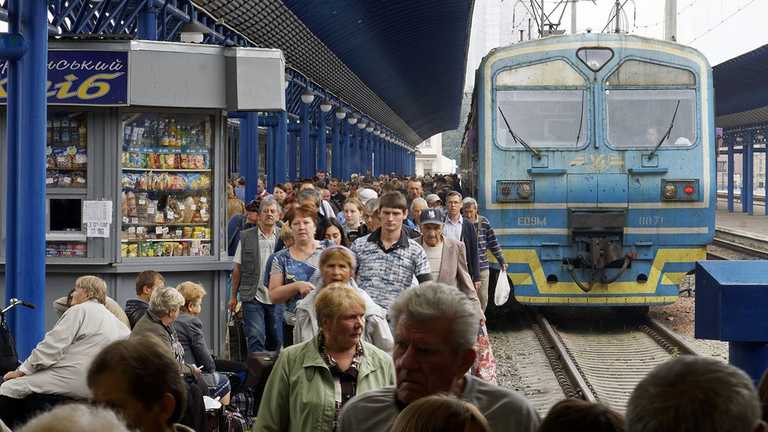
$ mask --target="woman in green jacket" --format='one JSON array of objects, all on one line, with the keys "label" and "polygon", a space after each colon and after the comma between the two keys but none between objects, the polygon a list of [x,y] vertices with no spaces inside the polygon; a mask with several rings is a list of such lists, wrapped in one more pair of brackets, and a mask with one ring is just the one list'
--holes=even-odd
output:
[{"label": "woman in green jacket", "polygon": [[268,380],[259,409],[256,426],[257,431],[272,432],[306,431],[331,432],[335,430],[340,410],[347,401],[357,394],[395,384],[395,375],[392,360],[388,354],[372,345],[361,340],[364,325],[365,303],[355,290],[344,284],[335,283],[324,288],[314,302],[320,329],[318,336],[306,342],[289,347],[282,351]]}]

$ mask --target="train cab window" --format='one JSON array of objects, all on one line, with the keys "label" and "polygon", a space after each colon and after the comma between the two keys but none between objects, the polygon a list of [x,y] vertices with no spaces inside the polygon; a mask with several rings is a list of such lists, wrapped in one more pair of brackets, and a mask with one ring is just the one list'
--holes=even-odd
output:
[{"label": "train cab window", "polygon": [[[504,70],[497,74],[494,81],[495,103],[494,111],[496,144],[502,149],[523,150],[519,138],[532,147],[571,149],[582,146],[586,143],[588,135],[588,102],[586,98],[587,80],[567,62],[558,59],[550,61]],[[516,137],[509,133],[510,128]],[[509,124],[508,128],[504,116]]]},{"label": "train cab window", "polygon": [[696,140],[696,80],[693,73],[684,69],[636,60],[627,60],[606,79],[605,86],[605,95],[607,110],[607,120],[608,140],[611,146],[618,148],[654,148],[661,143],[660,148],[690,147]]}]

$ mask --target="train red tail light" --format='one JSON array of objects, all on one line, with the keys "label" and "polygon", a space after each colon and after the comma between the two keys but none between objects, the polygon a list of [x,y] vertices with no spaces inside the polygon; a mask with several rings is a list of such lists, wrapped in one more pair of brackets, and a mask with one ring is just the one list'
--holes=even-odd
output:
[{"label": "train red tail light", "polygon": [[695,201],[701,199],[698,179],[692,179],[670,180],[664,179],[662,182],[662,188],[661,193],[663,201]]}]

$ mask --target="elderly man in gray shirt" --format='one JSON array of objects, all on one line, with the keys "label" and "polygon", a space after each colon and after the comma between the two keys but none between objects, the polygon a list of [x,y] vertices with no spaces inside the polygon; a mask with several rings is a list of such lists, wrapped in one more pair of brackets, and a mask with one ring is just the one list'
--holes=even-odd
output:
[{"label": "elderly man in gray shirt", "polygon": [[361,394],[349,401],[340,415],[338,431],[343,432],[363,431],[370,432],[389,431],[399,413],[404,407],[420,398],[439,393],[450,393],[476,406],[486,418],[493,431],[536,432],[540,423],[540,417],[530,403],[519,394],[481,380],[467,374],[473,363],[476,355],[474,347],[479,319],[477,309],[467,296],[454,287],[438,283],[428,283],[404,291],[390,309],[390,316],[395,327],[395,346],[393,354],[397,379],[396,386],[391,386]]}]

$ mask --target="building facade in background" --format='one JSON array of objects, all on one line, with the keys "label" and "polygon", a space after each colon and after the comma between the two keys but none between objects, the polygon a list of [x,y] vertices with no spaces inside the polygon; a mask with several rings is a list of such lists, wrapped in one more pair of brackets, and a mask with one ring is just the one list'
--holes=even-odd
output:
[{"label": "building facade in background", "polygon": [[442,134],[437,134],[423,142],[417,147],[416,162],[416,175],[420,176],[436,174],[451,174],[456,172],[456,161],[447,157],[443,156]]}]

